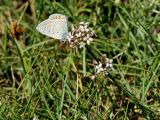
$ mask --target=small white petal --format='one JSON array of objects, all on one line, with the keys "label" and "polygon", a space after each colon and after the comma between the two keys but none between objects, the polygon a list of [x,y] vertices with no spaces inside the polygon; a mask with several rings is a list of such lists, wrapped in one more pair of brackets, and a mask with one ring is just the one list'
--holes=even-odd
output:
[{"label": "small white petal", "polygon": [[89,24],[89,22],[85,22],[87,23],[83,23],[88,26]]},{"label": "small white petal", "polygon": [[88,46],[90,43],[90,41],[88,39],[87,42]]},{"label": "small white petal", "polygon": [[109,63],[112,63],[114,61],[111,59],[110,58]]},{"label": "small white petal", "polygon": [[77,43],[78,41],[76,38],[74,42]]},{"label": "small white petal", "polygon": [[70,36],[71,39],[75,38],[73,37],[75,36]]},{"label": "small white petal", "polygon": [[82,33],[81,32],[81,36],[84,36],[86,34]]},{"label": "small white petal", "polygon": [[84,32],[86,30],[83,28],[81,28],[81,32]]},{"label": "small white petal", "polygon": [[87,28],[84,30],[87,32],[89,32],[89,29]]},{"label": "small white petal", "polygon": [[81,33],[83,32],[78,32],[79,35],[83,34]]},{"label": "small white petal", "polygon": [[112,67],[112,64],[108,65],[111,67]]},{"label": "small white petal", "polygon": [[83,41],[87,41],[87,37],[85,37],[84,36]]},{"label": "small white petal", "polygon": [[82,48],[86,45],[85,44],[81,42],[79,45],[81,45],[78,47]]},{"label": "small white petal", "polygon": [[84,28],[87,29],[88,25],[87,26],[85,23]]},{"label": "small white petal", "polygon": [[95,69],[99,69],[99,66],[96,65]]},{"label": "small white petal", "polygon": [[99,67],[102,67],[102,63],[99,63]]},{"label": "small white petal", "polygon": [[93,31],[89,34],[92,36],[96,33]]},{"label": "small white petal", "polygon": [[102,72],[105,70],[102,68],[98,69]]},{"label": "small white petal", "polygon": [[78,23],[81,25],[82,25],[85,23],[83,22]]},{"label": "small white petal", "polygon": [[80,25],[79,28],[79,30],[84,29],[84,26]]},{"label": "small white petal", "polygon": [[106,63],[106,68],[110,66],[110,64],[108,63]]},{"label": "small white petal", "polygon": [[92,75],[91,79],[94,80],[95,80],[96,76],[97,75]]},{"label": "small white petal", "polygon": [[107,77],[108,73],[108,72],[106,72],[105,74]]},{"label": "small white petal", "polygon": [[68,35],[71,36],[71,32],[70,31]]},{"label": "small white petal", "polygon": [[74,35],[77,37],[81,37],[80,36],[78,33]]},{"label": "small white petal", "polygon": [[93,41],[93,37],[92,39],[90,36],[89,41]]},{"label": "small white petal", "polygon": [[96,73],[100,73],[101,72],[99,68]]},{"label": "small white petal", "polygon": [[68,41],[71,42],[71,39],[69,37]]}]

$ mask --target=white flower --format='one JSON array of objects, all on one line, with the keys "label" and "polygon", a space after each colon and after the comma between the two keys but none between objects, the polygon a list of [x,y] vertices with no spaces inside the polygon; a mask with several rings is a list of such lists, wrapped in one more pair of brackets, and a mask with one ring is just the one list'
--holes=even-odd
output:
[{"label": "white flower", "polygon": [[74,32],[72,29],[71,33],[70,31],[67,37],[67,39],[69,43],[70,44],[72,44],[69,46],[75,46],[73,47],[79,46],[79,48],[85,47],[85,45],[89,45],[92,40],[93,42],[93,37],[92,39],[93,35],[93,31],[89,28],[88,27],[88,23],[80,22],[80,25],[78,29],[74,28]]},{"label": "white flower", "polygon": [[[106,55],[102,55],[101,59],[100,60],[102,61],[96,62],[98,61],[94,62],[95,66],[95,75],[100,74],[98,73],[103,73],[104,75],[108,75],[108,71],[110,71],[112,67],[112,60],[111,60],[107,58],[106,59]],[[87,43],[89,41],[88,39]],[[98,63],[99,63],[99,64],[98,65]]]}]

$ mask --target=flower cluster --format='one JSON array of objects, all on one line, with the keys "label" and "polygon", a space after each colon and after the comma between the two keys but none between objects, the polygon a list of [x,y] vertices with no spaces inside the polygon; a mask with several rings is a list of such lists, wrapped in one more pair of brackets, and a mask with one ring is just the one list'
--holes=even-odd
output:
[{"label": "flower cluster", "polygon": [[93,78],[94,80],[97,75],[98,74],[103,73],[104,75],[108,75],[108,73],[112,68],[112,59],[108,59],[105,54],[103,56],[102,54],[101,60],[97,62],[98,61],[94,61],[95,67],[95,75],[92,76],[92,80]]},{"label": "flower cluster", "polygon": [[67,37],[67,41],[69,42],[70,47],[75,48],[73,47],[79,46],[81,48],[85,47],[85,45],[89,45],[92,40],[93,42],[93,38],[92,38],[94,34],[93,30],[88,27],[88,23],[80,22],[80,25],[78,29],[73,28],[69,33]]}]

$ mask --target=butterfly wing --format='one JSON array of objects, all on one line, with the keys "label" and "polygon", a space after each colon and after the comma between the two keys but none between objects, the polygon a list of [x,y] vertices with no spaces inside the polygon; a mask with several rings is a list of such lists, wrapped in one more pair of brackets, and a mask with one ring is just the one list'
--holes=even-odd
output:
[{"label": "butterfly wing", "polygon": [[66,16],[59,14],[54,14],[50,15],[48,19],[43,21],[39,24],[38,25],[36,28],[39,32],[43,34],[56,39],[61,39],[59,40],[64,41],[68,34],[68,31],[67,20]]},{"label": "butterfly wing", "polygon": [[50,37],[54,38],[54,35],[55,34],[54,30],[55,32],[54,28],[53,24],[54,26],[53,22],[55,21],[48,19],[43,21],[39,24],[38,25],[36,28],[39,32]]},{"label": "butterfly wing", "polygon": [[59,14],[53,14],[49,16],[49,19],[54,21],[55,31],[56,32],[58,37],[60,37],[58,38],[62,40],[60,41],[64,41],[66,38],[68,34],[68,28],[67,21],[68,23],[67,18],[65,15]]}]

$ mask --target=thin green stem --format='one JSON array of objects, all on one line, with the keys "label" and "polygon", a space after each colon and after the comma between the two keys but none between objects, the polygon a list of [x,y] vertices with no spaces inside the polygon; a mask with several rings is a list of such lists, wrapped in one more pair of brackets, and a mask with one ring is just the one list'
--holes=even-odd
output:
[{"label": "thin green stem", "polygon": [[83,75],[85,78],[86,74],[86,60],[85,62],[86,56],[86,49],[87,48],[83,47]]},{"label": "thin green stem", "polygon": [[17,42],[16,43],[16,39],[13,37],[14,44],[15,44],[20,58],[22,65],[24,73],[25,76],[27,72],[24,62],[23,57]]}]

